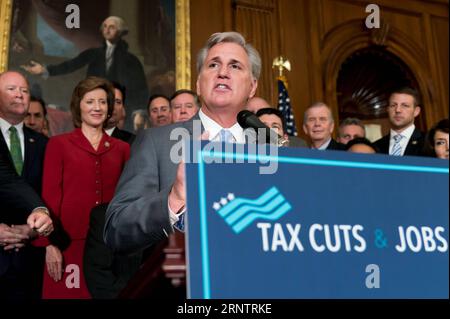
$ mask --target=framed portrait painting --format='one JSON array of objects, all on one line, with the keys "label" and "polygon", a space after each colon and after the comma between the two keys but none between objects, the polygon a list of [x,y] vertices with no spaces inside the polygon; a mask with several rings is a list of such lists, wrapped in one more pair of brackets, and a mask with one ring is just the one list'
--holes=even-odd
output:
[{"label": "framed portrait painting", "polygon": [[[131,115],[140,110],[146,110],[148,97],[153,94],[162,94],[170,96],[177,88],[189,88],[190,83],[189,72],[190,61],[189,52],[189,0],[131,0],[127,1],[113,0],[0,0],[0,71],[11,70],[19,71],[27,77],[32,95],[45,101],[47,105],[47,111],[51,134],[55,135],[72,129],[70,113],[70,99],[74,88],[78,82],[88,76],[99,76],[107,78],[125,87],[126,95],[125,102],[127,115],[124,128],[132,131]],[[107,31],[107,17],[113,17],[119,29],[116,33]],[[113,53],[109,50],[111,42],[114,46]]]}]

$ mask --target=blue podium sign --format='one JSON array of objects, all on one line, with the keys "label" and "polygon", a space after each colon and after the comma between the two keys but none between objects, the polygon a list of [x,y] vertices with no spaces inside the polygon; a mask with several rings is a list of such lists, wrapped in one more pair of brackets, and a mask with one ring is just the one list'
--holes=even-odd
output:
[{"label": "blue podium sign", "polygon": [[[448,161],[414,157],[391,157],[378,154],[370,155],[341,152],[281,148],[276,156],[224,151],[220,149],[198,150],[197,162],[186,165],[187,187],[187,281],[189,298],[424,298],[449,298],[449,265],[448,242],[449,198]],[[274,174],[261,174],[261,166],[268,165],[267,161],[278,164]]]}]

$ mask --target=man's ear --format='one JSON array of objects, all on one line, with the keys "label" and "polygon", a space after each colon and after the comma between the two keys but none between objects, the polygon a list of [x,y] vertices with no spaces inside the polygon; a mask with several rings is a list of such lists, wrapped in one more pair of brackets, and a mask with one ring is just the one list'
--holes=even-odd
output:
[{"label": "man's ear", "polygon": [[199,79],[200,75],[197,77],[196,84],[196,92],[199,97],[201,96],[201,92],[199,83]]},{"label": "man's ear", "polygon": [[417,117],[420,113],[421,112],[421,108],[420,106],[416,106],[414,110],[414,117]]},{"label": "man's ear", "polygon": [[303,124],[302,127],[305,134],[308,135],[307,129],[305,124]]},{"label": "man's ear", "polygon": [[251,87],[251,91],[249,97],[249,99],[253,97],[255,95],[258,84],[258,81],[256,79],[252,79]]}]

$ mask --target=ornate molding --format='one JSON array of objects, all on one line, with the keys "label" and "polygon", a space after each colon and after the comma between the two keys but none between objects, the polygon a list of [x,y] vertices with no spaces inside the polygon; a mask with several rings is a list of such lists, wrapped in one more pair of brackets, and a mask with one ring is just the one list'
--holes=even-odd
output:
[{"label": "ornate molding", "polygon": [[191,67],[190,44],[190,19],[189,0],[176,0],[176,89],[191,89]]},{"label": "ornate molding", "polygon": [[6,71],[8,64],[8,55],[9,49],[10,35],[12,12],[12,0],[0,0],[0,72]]}]

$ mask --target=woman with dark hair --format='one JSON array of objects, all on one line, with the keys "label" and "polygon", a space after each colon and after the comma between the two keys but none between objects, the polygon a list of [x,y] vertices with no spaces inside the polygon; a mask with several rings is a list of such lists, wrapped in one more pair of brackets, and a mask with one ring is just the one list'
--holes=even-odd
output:
[{"label": "woman with dark hair", "polygon": [[83,266],[83,256],[86,237],[89,225],[89,215],[92,208],[97,205],[109,202],[112,198],[119,178],[126,161],[129,157],[129,145],[106,134],[103,129],[112,113],[114,105],[114,89],[111,83],[103,78],[89,77],[77,85],[73,93],[70,107],[73,119],[75,130],[69,133],[53,137],[49,141],[47,145],[44,164],[42,197],[53,215],[57,218],[65,232],[70,236],[70,242],[67,248],[61,253],[62,245],[57,239],[43,240],[40,244],[46,247],[46,267],[48,271],[44,271],[44,281],[43,298],[91,298],[84,281]]},{"label": "woman with dark hair", "polygon": [[345,146],[346,146],[346,150],[349,152],[358,153],[364,153],[371,154],[379,152],[375,145],[366,138],[362,137],[356,137],[348,142]]},{"label": "woman with dark hair", "polygon": [[425,152],[430,156],[449,160],[449,119],[444,119],[440,121],[428,132],[425,147]]}]

